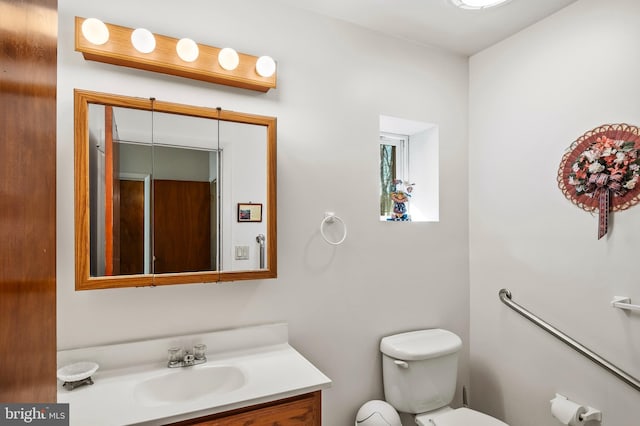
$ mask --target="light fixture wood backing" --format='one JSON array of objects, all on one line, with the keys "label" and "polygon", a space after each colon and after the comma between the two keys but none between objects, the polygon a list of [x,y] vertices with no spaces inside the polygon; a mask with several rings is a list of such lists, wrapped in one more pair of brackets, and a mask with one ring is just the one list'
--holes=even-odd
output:
[{"label": "light fixture wood backing", "polygon": [[191,62],[184,61],[177,55],[176,46],[178,39],[162,35],[154,34],[156,41],[156,47],[154,51],[146,54],[139,52],[132,46],[130,38],[134,29],[106,23],[110,35],[109,39],[104,45],[94,45],[84,38],[81,28],[85,18],[75,17],[75,50],[81,52],[86,60],[89,60],[172,75],[219,84],[264,92],[276,87],[276,73],[270,77],[263,77],[256,73],[255,67],[258,57],[241,53],[238,53],[240,60],[238,67],[234,70],[228,71],[221,67],[218,62],[218,53],[222,49],[198,43],[199,55],[195,61]]}]

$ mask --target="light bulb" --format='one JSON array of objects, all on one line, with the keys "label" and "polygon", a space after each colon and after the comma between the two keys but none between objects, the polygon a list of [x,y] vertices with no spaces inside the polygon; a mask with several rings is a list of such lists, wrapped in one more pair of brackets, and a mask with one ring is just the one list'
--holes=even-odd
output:
[{"label": "light bulb", "polygon": [[235,50],[231,48],[224,48],[220,50],[218,57],[218,61],[221,67],[229,71],[235,70],[239,64],[239,56]]},{"label": "light bulb", "polygon": [[95,45],[101,45],[106,43],[109,39],[109,31],[107,27],[101,20],[94,18],[88,18],[82,23],[81,30],[84,37],[91,43]]},{"label": "light bulb", "polygon": [[274,60],[269,56],[262,56],[257,59],[256,64],[256,72],[261,76],[266,78],[271,77],[275,73],[276,69],[276,65]]},{"label": "light bulb", "polygon": [[193,62],[198,58],[199,54],[199,49],[196,43],[192,39],[184,38],[179,40],[176,46],[176,50],[179,57],[183,60],[187,62]]},{"label": "light bulb", "polygon": [[133,31],[131,35],[131,42],[135,49],[141,53],[152,53],[156,46],[156,41],[154,36],[149,30],[142,28],[138,28]]}]

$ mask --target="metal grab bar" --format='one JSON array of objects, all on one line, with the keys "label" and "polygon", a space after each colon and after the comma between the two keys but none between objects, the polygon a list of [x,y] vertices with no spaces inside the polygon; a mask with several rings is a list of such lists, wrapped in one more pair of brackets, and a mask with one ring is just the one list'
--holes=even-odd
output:
[{"label": "metal grab bar", "polygon": [[623,381],[636,390],[640,392],[640,381],[611,363],[559,330],[511,300],[512,296],[510,291],[502,288],[499,292],[499,297],[501,301],[515,311],[535,324],[586,357]]}]

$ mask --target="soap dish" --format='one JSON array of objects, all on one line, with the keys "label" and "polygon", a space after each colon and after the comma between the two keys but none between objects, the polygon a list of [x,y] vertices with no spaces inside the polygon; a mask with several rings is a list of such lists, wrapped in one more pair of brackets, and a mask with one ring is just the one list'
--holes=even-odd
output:
[{"label": "soap dish", "polygon": [[64,366],[57,370],[57,377],[63,382],[63,387],[67,388],[71,390],[79,386],[86,384],[93,384],[91,377],[98,369],[99,367],[98,363],[85,361]]}]

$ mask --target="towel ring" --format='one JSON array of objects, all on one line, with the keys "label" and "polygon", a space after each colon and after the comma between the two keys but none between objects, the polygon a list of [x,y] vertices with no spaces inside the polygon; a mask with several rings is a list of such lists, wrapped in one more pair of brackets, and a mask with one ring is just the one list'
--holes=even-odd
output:
[{"label": "towel ring", "polygon": [[[332,212],[326,212],[325,217],[322,221],[320,225],[320,232],[324,240],[328,243],[332,245],[338,245],[342,244],[345,240],[347,235],[347,227],[345,223],[341,218],[337,216]],[[344,231],[342,238],[337,241],[332,241],[325,235],[324,228],[327,223],[333,223],[336,219],[342,224]]]}]

